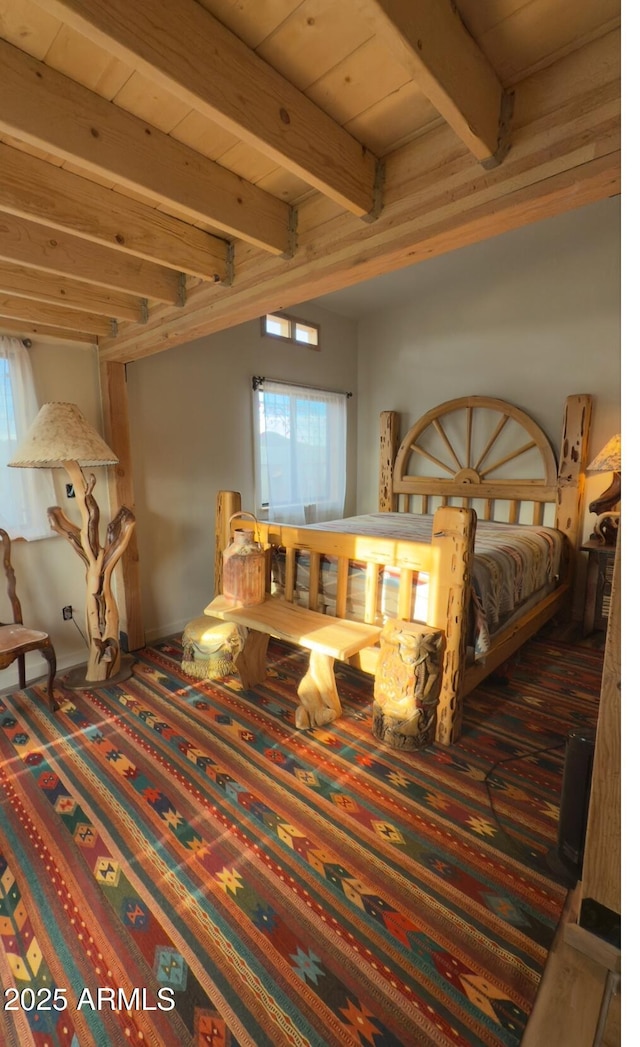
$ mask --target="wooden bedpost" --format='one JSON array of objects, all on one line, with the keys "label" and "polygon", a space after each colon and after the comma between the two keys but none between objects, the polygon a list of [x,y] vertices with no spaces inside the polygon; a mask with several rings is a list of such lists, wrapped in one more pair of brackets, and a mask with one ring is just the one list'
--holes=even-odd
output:
[{"label": "wooden bedpost", "polygon": [[570,579],[575,571],[576,552],[580,544],[582,525],[582,504],[584,492],[584,476],[589,458],[588,437],[590,425],[592,405],[592,397],[588,394],[576,394],[566,398],[563,423],[562,443],[560,449],[558,469],[558,490],[555,527],[567,534],[571,547]]},{"label": "wooden bedpost", "polygon": [[448,746],[458,739],[462,724],[462,687],[466,655],[472,562],[477,518],[475,510],[450,506],[439,508],[434,515],[432,543],[437,558],[433,568],[438,580],[429,588],[429,624],[445,633],[445,646],[442,681],[437,714],[436,741]]},{"label": "wooden bedpost", "polygon": [[379,504],[378,508],[380,512],[397,511],[397,495],[393,495],[393,468],[399,444],[399,414],[394,411],[385,411],[380,413],[380,444],[379,467]]},{"label": "wooden bedpost", "polygon": [[222,594],[222,555],[224,550],[229,543],[230,527],[230,518],[235,513],[241,511],[241,496],[239,492],[222,490],[217,492],[216,507],[214,563],[214,596]]}]

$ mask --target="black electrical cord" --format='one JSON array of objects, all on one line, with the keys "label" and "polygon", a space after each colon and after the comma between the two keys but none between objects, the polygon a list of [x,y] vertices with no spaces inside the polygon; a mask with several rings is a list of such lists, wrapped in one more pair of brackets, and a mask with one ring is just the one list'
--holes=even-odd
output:
[{"label": "black electrical cord", "polygon": [[88,643],[87,638],[82,631],[72,614],[71,619],[82,638],[86,646],[89,647]]},{"label": "black electrical cord", "polygon": [[524,846],[510,836],[504,827],[495,808],[491,786],[500,784],[496,778],[492,783],[491,777],[497,768],[508,763],[526,759],[530,757],[564,748],[566,744],[566,739],[554,745],[534,749],[500,759],[494,762],[484,776],[484,783],[493,817],[497,825],[507,842],[511,855],[516,858],[526,859],[527,863],[531,861],[531,854],[527,852]]}]

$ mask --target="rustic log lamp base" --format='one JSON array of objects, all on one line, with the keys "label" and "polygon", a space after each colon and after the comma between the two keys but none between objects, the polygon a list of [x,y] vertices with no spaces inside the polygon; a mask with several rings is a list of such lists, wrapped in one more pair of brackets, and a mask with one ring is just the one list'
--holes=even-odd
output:
[{"label": "rustic log lamp base", "polygon": [[68,541],[85,565],[86,583],[86,623],[89,652],[87,665],[71,671],[64,679],[64,685],[72,689],[83,689],[120,682],[131,675],[133,659],[121,655],[119,636],[119,613],[111,587],[113,571],[128,545],[135,523],[134,513],[128,507],[121,507],[107,528],[104,547],[99,540],[100,511],[93,494],[96,480],[94,473],[84,476],[81,466],[115,465],[119,460],[94,429],[89,425],[75,404],[44,404],[10,466],[46,468],[64,467],[73,486],[81,518],[80,527],[71,522],[60,507],[48,508],[48,518],[52,529]]},{"label": "rustic log lamp base", "polygon": [[89,646],[88,666],[72,670],[64,679],[65,686],[74,689],[81,689],[105,683],[114,684],[131,676],[133,659],[121,656],[119,640],[119,614],[111,588],[112,572],[128,544],[135,522],[131,509],[122,507],[108,526],[104,548],[99,544],[99,509],[94,497],[95,475],[90,473],[87,479],[76,462],[68,461],[64,466],[73,485],[82,520],[81,528],[71,522],[59,506],[48,509],[48,516],[51,527],[68,541],[84,563],[87,583],[86,606],[87,639]]}]

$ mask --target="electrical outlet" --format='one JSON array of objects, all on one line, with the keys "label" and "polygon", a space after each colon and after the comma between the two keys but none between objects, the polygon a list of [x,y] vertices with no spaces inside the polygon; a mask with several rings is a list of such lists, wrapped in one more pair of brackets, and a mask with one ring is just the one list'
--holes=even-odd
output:
[{"label": "electrical outlet", "polygon": [[62,608],[62,615],[64,620],[68,620],[72,619],[73,614],[72,605],[67,605]]}]

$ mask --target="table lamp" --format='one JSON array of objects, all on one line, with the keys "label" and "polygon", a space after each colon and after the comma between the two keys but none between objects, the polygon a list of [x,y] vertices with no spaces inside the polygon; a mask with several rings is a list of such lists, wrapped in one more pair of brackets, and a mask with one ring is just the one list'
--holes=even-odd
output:
[{"label": "table lamp", "polygon": [[617,434],[610,439],[593,460],[587,468],[587,472],[613,472],[612,481],[603,493],[589,504],[589,511],[598,514],[591,539],[606,545],[616,545],[620,513],[614,510],[621,500],[621,435]]},{"label": "table lamp", "polygon": [[118,459],[99,434],[87,421],[77,406],[71,403],[44,403],[9,465],[13,467],[40,468],[64,468],[73,486],[81,517],[80,527],[70,521],[59,506],[46,510],[51,528],[67,540],[85,564],[86,584],[86,622],[89,653],[87,666],[71,671],[63,680],[67,687],[82,689],[121,681],[131,675],[131,659],[122,660],[119,639],[119,614],[111,588],[112,574],[130,539],[135,523],[134,514],[128,507],[121,507],[107,528],[104,547],[100,543],[100,512],[93,494],[96,479],[94,473],[84,475],[81,467],[111,466],[118,463]]}]

